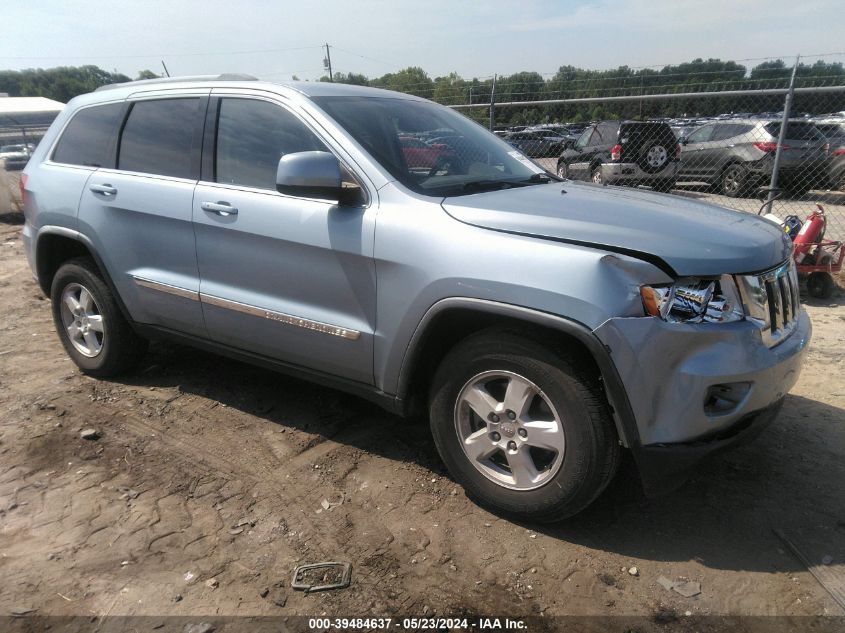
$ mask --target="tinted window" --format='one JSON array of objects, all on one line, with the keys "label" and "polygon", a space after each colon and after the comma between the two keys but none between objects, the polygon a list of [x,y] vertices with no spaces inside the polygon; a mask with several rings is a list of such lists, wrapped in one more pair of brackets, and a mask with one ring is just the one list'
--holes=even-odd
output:
[{"label": "tinted window", "polygon": [[587,146],[589,142],[590,137],[593,131],[592,128],[588,128],[582,132],[580,136],[576,142],[576,146],[581,148]]},{"label": "tinted window", "polygon": [[710,141],[716,127],[715,125],[706,125],[692,132],[688,138],[688,143],[698,143]]},{"label": "tinted window", "polygon": [[598,136],[594,136],[591,140],[591,145],[615,144],[618,136],[619,128],[618,124],[611,123],[609,124],[602,124],[597,127]]},{"label": "tinted window", "polygon": [[123,104],[117,103],[82,109],[75,115],[65,129],[54,151],[53,160],[60,163],[98,167],[109,166],[112,160],[109,156],[109,149]]},{"label": "tinted window", "polygon": [[[786,132],[785,138],[795,140],[823,140],[824,138],[814,124],[801,122],[788,122]],[[781,122],[773,122],[765,125],[765,130],[774,137],[778,137],[780,132],[781,126]]]},{"label": "tinted window", "polygon": [[186,98],[136,102],[133,106],[121,136],[117,169],[129,171],[185,178],[191,178],[191,149],[194,126],[198,115],[199,98]]},{"label": "tinted window", "polygon": [[817,124],[817,128],[829,139],[838,139],[845,138],[845,124]]},{"label": "tinted window", "polygon": [[710,140],[713,141],[718,141],[728,139],[736,136],[741,133],[743,126],[735,124],[719,124],[715,126],[715,130]]},{"label": "tinted window", "polygon": [[306,151],[328,151],[324,144],[301,122],[288,111],[269,102],[245,99],[223,99],[220,105],[216,149],[216,182],[241,185],[265,189],[276,190],[276,172],[280,158],[285,154]]}]

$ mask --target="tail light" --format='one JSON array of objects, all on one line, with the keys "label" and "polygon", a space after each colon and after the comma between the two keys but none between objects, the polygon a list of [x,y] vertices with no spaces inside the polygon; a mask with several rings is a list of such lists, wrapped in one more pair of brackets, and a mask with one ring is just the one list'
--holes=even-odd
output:
[{"label": "tail light", "polygon": [[[752,144],[761,151],[766,152],[775,152],[777,149],[777,142],[756,142]],[[791,147],[785,144],[781,146],[782,150],[789,150]]]},{"label": "tail light", "polygon": [[22,173],[19,180],[19,190],[22,203],[24,201],[25,189],[28,178],[28,174]]},{"label": "tail light", "polygon": [[680,160],[681,154],[681,146],[680,144],[676,144],[676,148],[675,157],[676,160]]},{"label": "tail light", "polygon": [[833,151],[831,155],[834,156],[840,156],[845,155],[845,148],[838,148]]},{"label": "tail light", "polygon": [[620,144],[615,144],[611,150],[611,158],[614,162],[620,160],[621,156],[622,148]]}]

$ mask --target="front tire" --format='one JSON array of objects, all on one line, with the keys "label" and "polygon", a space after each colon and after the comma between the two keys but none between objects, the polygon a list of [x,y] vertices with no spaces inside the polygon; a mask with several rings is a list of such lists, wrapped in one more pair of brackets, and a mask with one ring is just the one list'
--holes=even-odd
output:
[{"label": "front tire", "polygon": [[64,263],[55,274],[51,288],[52,311],[55,327],[66,352],[82,372],[97,377],[110,377],[127,371],[137,363],[146,351],[147,341],[137,336],[122,314],[113,295],[102,278],[94,262],[87,258],[77,258]]},{"label": "front tire", "polygon": [[554,345],[517,331],[493,329],[476,334],[457,345],[444,359],[434,377],[430,401],[430,419],[434,441],[448,469],[475,502],[492,510],[522,519],[551,522],[570,517],[588,506],[608,485],[616,471],[621,454],[615,428],[595,370],[588,361],[556,349]]},{"label": "front tire", "polygon": [[568,178],[567,173],[567,167],[566,163],[561,161],[557,166],[557,176],[562,179],[566,180]]}]

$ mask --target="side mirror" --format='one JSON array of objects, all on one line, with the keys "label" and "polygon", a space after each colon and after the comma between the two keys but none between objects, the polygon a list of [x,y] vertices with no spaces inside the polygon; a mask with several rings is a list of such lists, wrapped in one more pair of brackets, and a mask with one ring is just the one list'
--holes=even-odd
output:
[{"label": "side mirror", "polygon": [[340,201],[342,194],[342,180],[340,162],[334,155],[328,152],[316,151],[307,151],[287,154],[281,157],[277,168],[276,185],[278,192],[290,195]]}]

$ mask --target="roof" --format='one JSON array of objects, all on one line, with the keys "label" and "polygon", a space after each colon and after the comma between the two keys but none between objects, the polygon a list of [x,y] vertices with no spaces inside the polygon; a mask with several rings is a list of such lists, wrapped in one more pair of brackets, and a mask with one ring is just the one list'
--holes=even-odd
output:
[{"label": "roof", "polygon": [[309,97],[338,96],[355,96],[370,97],[379,96],[383,97],[404,98],[415,100],[421,100],[421,98],[408,94],[377,88],[348,84],[329,82],[315,82],[292,81],[288,82],[278,82],[274,85],[280,85],[297,91]]},{"label": "roof", "polygon": [[228,87],[258,89],[271,87],[276,90],[280,87],[290,89],[308,97],[339,96],[377,96],[420,100],[415,96],[377,88],[330,82],[312,82],[302,81],[272,82],[262,81],[248,75],[234,74],[170,77],[111,84],[97,88],[95,92],[118,92],[121,88],[129,95],[137,89],[176,88],[183,88],[196,86],[207,87]]},{"label": "roof", "polygon": [[64,104],[44,97],[2,97],[0,100],[0,114],[15,114],[31,112],[59,112],[64,108]]}]

